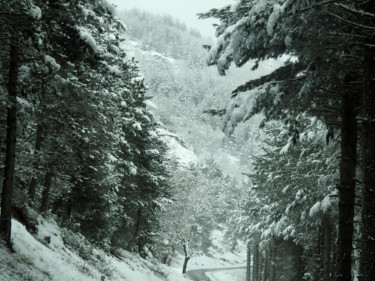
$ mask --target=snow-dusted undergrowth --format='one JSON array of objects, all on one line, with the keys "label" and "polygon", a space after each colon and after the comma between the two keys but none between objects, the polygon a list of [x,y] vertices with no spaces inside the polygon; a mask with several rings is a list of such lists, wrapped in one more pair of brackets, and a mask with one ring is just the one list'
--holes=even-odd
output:
[{"label": "snow-dusted undergrowth", "polygon": [[[15,220],[12,221],[13,228],[12,231],[13,242],[15,253],[11,253],[4,246],[0,246],[0,281],[93,281],[101,280],[104,275],[104,280],[117,281],[184,281],[188,280],[175,270],[159,264],[152,263],[142,259],[138,256],[125,251],[119,251],[116,257],[107,254],[91,245],[81,236],[59,228],[53,220],[46,220],[39,217],[39,223],[37,227],[37,234],[31,235],[22,224]],[[77,246],[71,247],[75,242]],[[69,239],[69,243],[65,242]]]}]

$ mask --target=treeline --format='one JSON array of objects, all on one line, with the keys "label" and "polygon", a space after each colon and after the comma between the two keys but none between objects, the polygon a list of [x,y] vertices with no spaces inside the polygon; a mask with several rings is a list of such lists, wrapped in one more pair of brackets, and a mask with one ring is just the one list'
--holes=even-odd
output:
[{"label": "treeline", "polygon": [[221,23],[217,28],[218,40],[209,51],[209,63],[217,66],[220,73],[224,74],[232,62],[240,67],[250,60],[255,60],[255,69],[260,61],[288,54],[292,58],[286,64],[269,75],[250,81],[234,90],[231,103],[224,111],[211,111],[223,113],[223,129],[230,134],[239,122],[248,120],[255,114],[262,112],[266,118],[263,123],[266,140],[262,147],[263,152],[253,158],[254,171],[248,175],[250,184],[247,197],[231,219],[235,233],[242,235],[249,240],[249,259],[253,256],[253,274],[248,271],[248,280],[285,280],[364,280],[372,280],[375,275],[375,211],[374,207],[375,197],[375,149],[374,145],[375,131],[375,72],[374,49],[375,7],[372,1],[249,1],[245,0],[221,9],[214,9],[201,16],[218,18]]},{"label": "treeline", "polygon": [[141,49],[149,51],[155,51],[166,56],[167,56],[203,66],[202,62],[204,62],[205,50],[201,47],[211,41],[210,39],[202,37],[198,30],[190,29],[183,23],[169,15],[157,15],[136,9],[125,10],[120,12],[119,15],[122,18],[129,28],[128,35],[132,40],[136,41]]},{"label": "treeline", "polygon": [[139,78],[137,66],[126,54],[121,47],[125,26],[123,22],[114,16],[114,9],[106,0],[10,1],[1,0],[0,35],[2,42],[0,49],[0,99],[1,172],[2,195],[0,230],[1,239],[11,248],[11,217],[14,216],[26,224],[30,231],[35,231],[36,215],[40,213],[52,215],[60,225],[81,233],[93,243],[108,250],[118,247],[136,251],[145,256],[154,232],[159,230],[157,215],[160,208],[159,201],[168,197],[167,171],[164,157],[166,149],[158,134],[158,125],[146,106],[148,100],[143,80]]}]

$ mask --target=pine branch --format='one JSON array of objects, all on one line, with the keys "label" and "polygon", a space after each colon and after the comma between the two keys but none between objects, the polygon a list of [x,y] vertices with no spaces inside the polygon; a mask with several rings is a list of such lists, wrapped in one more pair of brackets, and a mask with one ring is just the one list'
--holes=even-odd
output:
[{"label": "pine branch", "polygon": [[328,12],[328,14],[344,22],[349,24],[350,25],[358,27],[365,29],[371,30],[375,30],[375,26],[369,26],[361,24],[351,21],[347,20],[342,17],[332,13]]},{"label": "pine branch", "polygon": [[347,40],[347,37],[353,37],[362,38],[362,39],[367,37],[362,35],[350,33],[344,32],[329,32],[328,34],[332,36],[341,36],[346,38]]},{"label": "pine branch", "polygon": [[304,12],[308,10],[310,10],[317,7],[322,6],[335,2],[337,0],[328,0],[318,3],[312,5],[298,10],[300,12]]},{"label": "pine branch", "polygon": [[333,95],[334,96],[336,96],[341,97],[345,95],[339,92],[335,91],[325,88],[321,87],[316,87],[319,89],[323,91]]},{"label": "pine branch", "polygon": [[204,110],[203,113],[208,114],[210,114],[212,116],[222,116],[226,113],[226,109],[222,109],[218,110],[214,109],[207,109],[209,110]]},{"label": "pine branch", "polygon": [[304,70],[304,68],[301,63],[291,63],[287,65],[279,68],[275,70],[275,71],[268,75],[260,77],[259,79],[251,80],[246,83],[245,84],[238,87],[232,92],[232,98],[238,96],[236,95],[240,92],[244,92],[255,88],[266,83],[272,83],[270,82],[276,83],[281,82],[286,80],[291,81],[293,81],[300,80],[302,77],[296,79],[295,77],[297,73],[303,70]]},{"label": "pine branch", "polygon": [[375,18],[375,14],[365,11],[357,9],[341,3],[335,3],[333,4],[344,9],[352,13],[362,16],[368,16],[374,18]]}]

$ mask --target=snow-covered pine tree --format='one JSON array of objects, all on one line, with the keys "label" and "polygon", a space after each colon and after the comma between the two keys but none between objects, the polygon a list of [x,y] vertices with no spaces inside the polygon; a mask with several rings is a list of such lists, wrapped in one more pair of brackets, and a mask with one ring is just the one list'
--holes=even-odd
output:
[{"label": "snow-covered pine tree", "polygon": [[6,113],[6,115],[0,129],[4,142],[2,142],[1,149],[4,153],[0,160],[4,162],[2,177],[1,209],[0,226],[0,237],[1,241],[6,243],[8,247],[11,247],[11,229],[12,203],[15,182],[16,170],[16,145],[17,141],[18,111],[17,104],[20,100],[19,93],[19,71],[22,64],[19,59],[26,57],[22,54],[34,49],[30,43],[29,34],[33,31],[33,27],[34,20],[40,19],[40,9],[33,5],[31,1],[10,1],[12,2],[1,1],[0,3],[4,9],[0,12],[0,21],[1,25],[0,32],[2,39],[4,43],[0,50],[0,64],[1,68],[0,79],[0,93],[2,102],[0,106]]},{"label": "snow-covered pine tree", "polygon": [[[367,73],[370,77],[372,72],[362,67],[361,61],[367,40],[371,40],[368,31],[373,24],[371,13],[359,20],[359,14],[365,14],[370,10],[366,3],[356,9],[350,1],[250,1],[245,0],[219,10],[212,10],[202,17],[209,16],[219,18],[222,22],[217,28],[218,41],[211,49],[207,63],[217,65],[220,73],[224,73],[232,61],[240,67],[252,58],[258,62],[264,59],[277,57],[286,54],[294,56],[296,60],[278,71],[257,81],[251,81],[236,91],[251,90],[251,94],[257,94],[258,103],[255,109],[251,109],[249,113],[236,118],[245,121],[257,108],[265,108],[266,115],[290,120],[290,113],[308,110],[319,116],[323,116],[328,124],[336,124],[335,112],[340,112],[341,146],[341,174],[339,188],[340,205],[338,245],[338,280],[351,280],[351,258],[353,225],[347,222],[353,221],[354,209],[357,128],[356,121],[359,94],[361,90],[359,84],[362,74]],[[267,90],[267,84],[279,85],[279,90],[273,93]],[[275,114],[275,108],[279,108]]]},{"label": "snow-covered pine tree", "polygon": [[[302,115],[297,118],[304,132],[298,137],[297,144],[293,145],[293,137],[288,126],[283,125],[280,121],[271,121],[266,123],[264,130],[266,134],[263,149],[263,154],[254,157],[254,171],[249,177],[250,185],[249,192],[241,206],[242,212],[234,219],[238,221],[238,231],[248,239],[260,242],[262,252],[267,252],[267,245],[272,245],[272,240],[282,248],[286,247],[282,257],[278,253],[276,269],[292,266],[290,278],[302,278],[303,273],[320,278],[324,271],[332,275],[332,268],[328,265],[320,272],[320,257],[321,253],[319,247],[331,249],[330,255],[335,252],[332,241],[326,242],[325,246],[316,243],[319,233],[318,229],[323,229],[323,219],[325,218],[333,220],[337,215],[335,205],[335,183],[338,176],[337,161],[337,143],[333,142],[327,147],[325,143],[326,126],[316,119]],[[326,229],[332,229],[329,223]],[[294,249],[288,252],[287,248]],[[334,261],[328,261],[329,264]]]},{"label": "snow-covered pine tree", "polygon": [[[153,221],[156,209],[154,202],[166,195],[164,157],[165,149],[157,133],[157,124],[146,106],[145,87],[139,76],[137,67],[121,47],[124,24],[113,15],[114,7],[105,1],[84,1],[74,2],[61,0],[52,2],[34,1],[34,8],[39,23],[30,32],[29,39],[37,54],[22,67],[19,91],[26,94],[18,102],[20,109],[20,120],[17,135],[22,141],[16,152],[16,174],[17,186],[14,194],[22,211],[26,213],[28,209],[23,206],[27,192],[33,205],[43,211],[51,211],[58,215],[59,222],[79,231],[95,243],[105,248],[115,245],[115,233],[127,226],[126,232],[134,232],[136,219],[132,212],[135,205],[145,206],[144,219],[147,223],[143,230],[145,237],[158,227]],[[11,2],[8,9],[12,9],[15,3]]]}]

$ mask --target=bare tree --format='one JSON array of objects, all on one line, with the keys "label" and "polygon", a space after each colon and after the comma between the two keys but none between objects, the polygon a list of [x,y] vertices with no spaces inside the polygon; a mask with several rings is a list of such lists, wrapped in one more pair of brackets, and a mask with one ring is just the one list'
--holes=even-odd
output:
[{"label": "bare tree", "polygon": [[190,243],[195,236],[199,231],[199,220],[210,215],[210,204],[211,200],[210,183],[203,175],[199,169],[179,169],[172,178],[173,193],[172,200],[168,205],[162,215],[162,225],[171,245],[181,245],[184,255],[184,262],[182,272],[184,274],[186,273],[187,265],[191,257],[190,247]]}]

